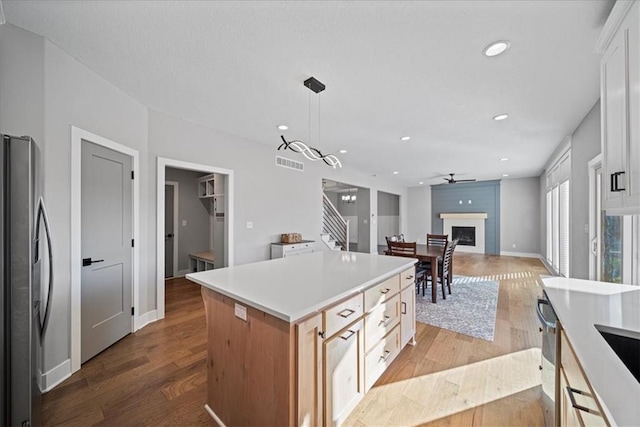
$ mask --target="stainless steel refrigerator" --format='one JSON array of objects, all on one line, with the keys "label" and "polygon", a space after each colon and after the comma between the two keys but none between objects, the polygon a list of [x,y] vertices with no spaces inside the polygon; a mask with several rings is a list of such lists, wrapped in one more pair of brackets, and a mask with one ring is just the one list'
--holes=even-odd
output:
[{"label": "stainless steel refrigerator", "polygon": [[0,359],[2,369],[0,373],[0,425],[23,426],[41,425],[41,393],[40,380],[42,372],[42,343],[49,319],[53,286],[53,272],[50,228],[42,195],[42,180],[40,172],[40,154],[37,144],[29,137],[17,137],[1,135],[3,143],[0,158],[0,217],[2,244],[0,251],[0,268],[3,286],[0,295],[0,341],[3,347]]}]

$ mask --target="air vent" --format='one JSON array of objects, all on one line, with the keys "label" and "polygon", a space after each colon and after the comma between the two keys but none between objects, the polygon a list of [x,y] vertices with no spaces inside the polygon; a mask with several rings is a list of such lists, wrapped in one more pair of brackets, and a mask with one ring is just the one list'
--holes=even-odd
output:
[{"label": "air vent", "polygon": [[299,171],[304,171],[304,163],[285,158],[280,156],[276,156],[276,165],[282,167],[291,169]]}]

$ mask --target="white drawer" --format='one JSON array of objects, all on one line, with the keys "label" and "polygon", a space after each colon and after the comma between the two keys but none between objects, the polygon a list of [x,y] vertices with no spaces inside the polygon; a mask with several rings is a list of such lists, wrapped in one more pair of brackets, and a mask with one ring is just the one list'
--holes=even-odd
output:
[{"label": "white drawer", "polygon": [[400,275],[396,275],[364,291],[365,312],[368,312],[377,305],[385,301],[400,291]]},{"label": "white drawer", "polygon": [[365,351],[368,351],[377,343],[400,322],[400,294],[396,294],[395,296],[377,306],[369,313],[365,317]]},{"label": "white drawer", "polygon": [[396,326],[393,330],[376,345],[365,357],[365,390],[369,390],[386,369],[400,352],[400,327]]},{"label": "white drawer", "polygon": [[329,338],[337,332],[352,323],[362,316],[363,312],[363,294],[360,293],[347,300],[323,311],[323,328],[325,332],[325,338]]},{"label": "white drawer", "polygon": [[400,289],[404,289],[408,286],[411,285],[415,285],[415,267],[411,267],[413,268],[408,269],[401,273],[400,274]]}]

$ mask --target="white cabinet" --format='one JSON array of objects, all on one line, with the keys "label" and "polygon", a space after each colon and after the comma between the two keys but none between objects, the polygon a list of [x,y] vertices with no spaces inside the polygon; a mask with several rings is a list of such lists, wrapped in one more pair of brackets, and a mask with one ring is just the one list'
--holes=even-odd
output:
[{"label": "white cabinet", "polygon": [[207,198],[212,199],[213,207],[215,214],[224,214],[225,210],[225,202],[224,198],[225,192],[225,184],[226,176],[219,174],[209,174],[198,179],[198,197],[202,199]]},{"label": "white cabinet", "polygon": [[332,337],[326,340],[324,344],[325,402],[325,426],[341,425],[353,409],[365,395],[364,374],[364,337],[363,320],[359,321]]},{"label": "white cabinet", "polygon": [[315,241],[304,241],[296,243],[271,243],[271,259],[284,258],[291,256],[295,256],[304,254],[313,253],[314,251]]},{"label": "white cabinet", "polygon": [[604,52],[601,62],[601,101],[603,165],[605,178],[603,208],[610,214],[629,214],[640,213],[640,19],[640,5],[636,2],[632,3],[618,2],[614,7],[604,29],[599,46]]},{"label": "white cabinet", "polygon": [[415,297],[416,293],[414,283],[402,289],[400,296],[401,328],[401,345],[402,349],[407,343],[415,344],[414,339],[416,329],[415,318]]}]

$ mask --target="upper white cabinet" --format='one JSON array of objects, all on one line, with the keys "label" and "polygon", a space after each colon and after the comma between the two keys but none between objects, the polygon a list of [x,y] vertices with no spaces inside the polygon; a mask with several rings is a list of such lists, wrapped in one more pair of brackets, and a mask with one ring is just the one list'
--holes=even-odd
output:
[{"label": "upper white cabinet", "polygon": [[602,151],[605,181],[603,207],[609,214],[640,214],[640,6],[637,2],[618,1],[612,10],[595,49],[602,53],[601,66]]}]

